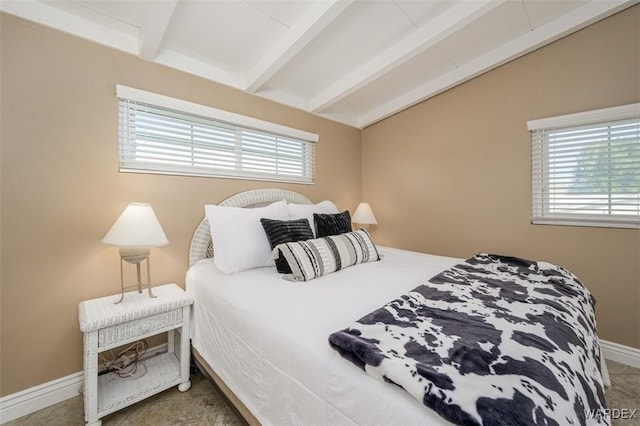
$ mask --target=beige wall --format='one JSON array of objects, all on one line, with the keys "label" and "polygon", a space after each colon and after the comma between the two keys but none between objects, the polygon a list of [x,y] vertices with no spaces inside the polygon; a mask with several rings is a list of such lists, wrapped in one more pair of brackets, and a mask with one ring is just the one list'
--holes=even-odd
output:
[{"label": "beige wall", "polygon": [[636,102],[640,100],[640,5],[622,12],[365,129],[362,137],[363,199],[371,203],[380,224],[374,235],[376,242],[421,251],[465,258],[479,251],[495,252],[547,260],[565,266],[579,275],[597,299],[597,317],[601,338],[640,348],[640,230],[530,225],[530,141],[526,126],[527,120]]},{"label": "beige wall", "polygon": [[[1,267],[1,394],[5,395],[80,371],[82,367],[82,342],[77,319],[77,305],[82,300],[117,293],[119,289],[119,259],[117,249],[103,245],[99,242],[129,201],[151,202],[170,241],[168,246],[152,250],[152,279],[155,283],[174,282],[184,285],[190,238],[203,214],[203,204],[217,202],[240,191],[263,187],[280,187],[300,192],[315,200],[332,198],[341,209],[355,209],[361,194],[360,131],[167,68],[6,15],[1,16],[1,183],[2,250]],[[116,83],[163,94],[318,133],[320,140],[317,150],[317,183],[313,185],[287,185],[253,181],[118,173]]]}]

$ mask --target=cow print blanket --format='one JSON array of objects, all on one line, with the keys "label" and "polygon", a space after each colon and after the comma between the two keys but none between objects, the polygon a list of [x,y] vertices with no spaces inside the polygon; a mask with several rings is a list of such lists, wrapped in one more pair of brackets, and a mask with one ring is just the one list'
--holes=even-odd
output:
[{"label": "cow print blanket", "polygon": [[350,327],[330,335],[329,342],[343,357],[357,365],[371,375],[398,385],[446,420],[460,425],[606,425],[610,421],[602,414],[606,409],[594,309],[595,300],[575,275],[560,267],[547,263],[497,255],[477,254],[472,258],[433,277],[425,284],[363,317]]}]

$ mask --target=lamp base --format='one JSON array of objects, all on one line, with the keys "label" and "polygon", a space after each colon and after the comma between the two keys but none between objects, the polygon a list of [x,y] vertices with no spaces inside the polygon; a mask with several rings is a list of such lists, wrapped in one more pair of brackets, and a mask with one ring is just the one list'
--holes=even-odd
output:
[{"label": "lamp base", "polygon": [[[119,250],[121,258],[120,266],[121,270],[121,296],[119,300],[114,303],[115,304],[121,303],[124,299],[125,289],[138,288],[138,293],[142,293],[143,289],[141,270],[141,263],[146,259],[147,273],[147,281],[146,285],[149,293],[149,297],[153,298],[157,297],[152,292],[151,288],[150,271],[150,264],[149,260],[150,250],[147,248],[121,248]],[[123,263],[125,262],[136,265],[137,281],[136,285],[124,286],[124,270]]]}]

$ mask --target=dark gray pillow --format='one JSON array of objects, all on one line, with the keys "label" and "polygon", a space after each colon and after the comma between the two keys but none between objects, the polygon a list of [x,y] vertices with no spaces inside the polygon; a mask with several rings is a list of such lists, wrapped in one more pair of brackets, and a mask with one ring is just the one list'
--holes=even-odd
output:
[{"label": "dark gray pillow", "polygon": [[314,218],[316,234],[316,238],[318,238],[352,232],[351,219],[349,211],[343,211],[345,212],[334,214],[322,214],[314,213]]},{"label": "dark gray pillow", "polygon": [[[315,238],[309,222],[306,218],[293,220],[278,220],[263,218],[260,220],[264,229],[272,250],[278,245],[289,242],[294,242],[306,240]],[[291,268],[284,257],[280,256],[275,261],[276,267],[278,272],[287,274],[291,273]]]}]

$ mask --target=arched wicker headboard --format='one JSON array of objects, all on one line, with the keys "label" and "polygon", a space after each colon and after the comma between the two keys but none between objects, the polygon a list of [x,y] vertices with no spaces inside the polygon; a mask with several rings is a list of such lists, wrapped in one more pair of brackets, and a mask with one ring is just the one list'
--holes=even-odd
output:
[{"label": "arched wicker headboard", "polygon": [[[277,201],[284,200],[291,203],[302,204],[310,204],[312,203],[308,198],[301,194],[291,191],[279,189],[260,189],[243,192],[235,195],[217,204],[223,206],[250,208],[261,207]],[[190,266],[203,258],[213,258],[213,244],[208,221],[205,217],[200,223],[193,235],[191,242],[189,257]]]}]

